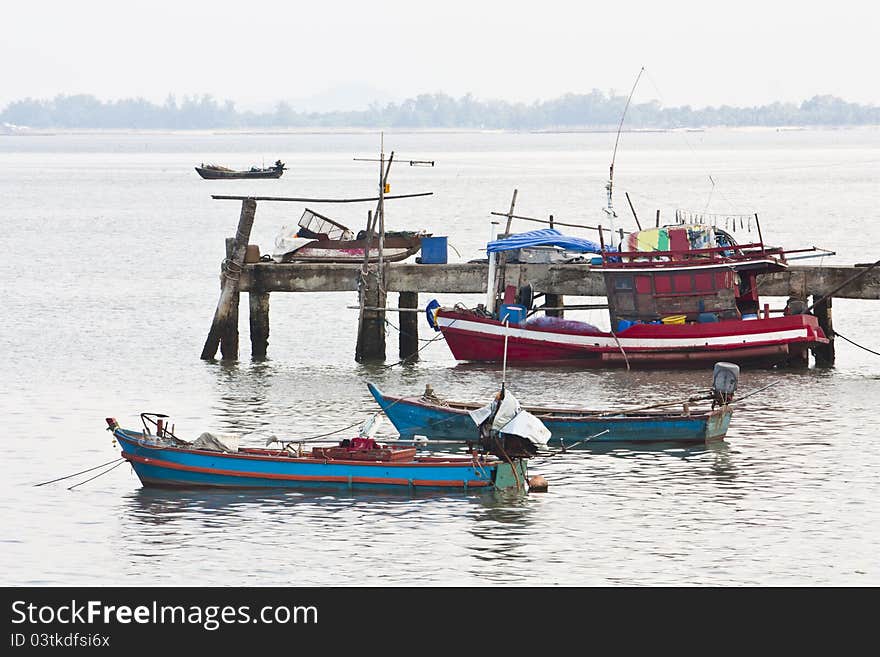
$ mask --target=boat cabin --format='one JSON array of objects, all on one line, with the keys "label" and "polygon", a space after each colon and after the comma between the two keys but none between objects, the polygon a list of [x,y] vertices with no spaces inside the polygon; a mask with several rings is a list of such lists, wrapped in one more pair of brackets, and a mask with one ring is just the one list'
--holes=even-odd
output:
[{"label": "boat cabin", "polygon": [[602,252],[603,267],[612,326],[617,327],[639,322],[675,323],[710,322],[756,316],[759,308],[757,274],[786,269],[783,255],[779,249],[767,249],[760,243],[740,245],[726,232],[711,226],[695,225],[676,225],[635,232],[622,241],[618,252]]}]

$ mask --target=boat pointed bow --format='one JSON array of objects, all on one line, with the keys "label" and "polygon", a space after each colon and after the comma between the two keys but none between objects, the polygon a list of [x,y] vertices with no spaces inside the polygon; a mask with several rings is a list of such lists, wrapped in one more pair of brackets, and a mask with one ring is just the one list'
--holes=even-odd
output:
[{"label": "boat pointed bow", "polygon": [[371,394],[377,403],[384,409],[387,404],[386,398],[382,392],[371,382],[367,382],[367,386]]}]

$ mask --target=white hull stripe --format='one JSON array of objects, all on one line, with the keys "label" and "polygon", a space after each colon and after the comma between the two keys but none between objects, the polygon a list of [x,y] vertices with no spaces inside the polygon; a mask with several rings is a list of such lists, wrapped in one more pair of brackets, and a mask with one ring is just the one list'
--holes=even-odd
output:
[{"label": "white hull stripe", "polygon": [[[623,348],[703,347],[728,345],[738,347],[752,343],[783,342],[809,338],[807,326],[796,329],[729,336],[722,336],[695,338],[629,338],[618,336],[620,344]],[[619,348],[613,337],[564,334],[510,327],[506,329],[502,326],[459,319],[441,317],[436,318],[438,323],[443,328],[451,327],[457,330],[502,337],[506,334],[511,338],[520,338],[534,341],[596,348]],[[750,320],[758,323],[762,320]]]}]

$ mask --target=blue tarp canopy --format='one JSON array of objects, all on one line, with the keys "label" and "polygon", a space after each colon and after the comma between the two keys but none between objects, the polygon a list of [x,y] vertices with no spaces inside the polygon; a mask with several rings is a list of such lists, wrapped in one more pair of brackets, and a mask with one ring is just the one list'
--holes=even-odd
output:
[{"label": "blue tarp canopy", "polygon": [[503,239],[492,241],[487,244],[487,252],[492,253],[536,246],[544,246],[549,245],[561,247],[569,251],[584,253],[601,253],[600,245],[590,240],[567,236],[554,229],[547,228],[516,234]]}]

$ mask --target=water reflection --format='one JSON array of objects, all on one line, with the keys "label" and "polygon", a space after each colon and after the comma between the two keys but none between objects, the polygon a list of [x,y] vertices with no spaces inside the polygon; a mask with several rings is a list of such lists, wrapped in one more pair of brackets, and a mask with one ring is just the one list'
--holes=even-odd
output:
[{"label": "water reflection", "polygon": [[352,505],[395,513],[401,506],[409,508],[413,503],[450,502],[472,504],[497,509],[523,505],[523,494],[489,491],[452,491],[437,489],[349,488],[337,485],[314,484],[295,488],[273,490],[265,489],[241,490],[164,488],[142,487],[123,496],[122,504],[125,515],[145,525],[165,525],[185,517],[193,517],[203,514],[212,518],[232,517],[248,509],[256,509],[269,514],[286,512],[300,505],[312,510]]}]

